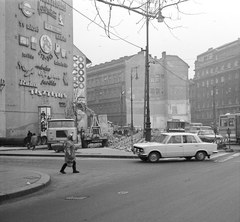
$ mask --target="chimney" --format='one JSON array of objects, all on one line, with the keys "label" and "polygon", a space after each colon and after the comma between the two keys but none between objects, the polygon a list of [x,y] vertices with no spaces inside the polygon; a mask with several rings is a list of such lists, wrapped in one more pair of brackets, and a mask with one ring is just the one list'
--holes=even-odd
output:
[{"label": "chimney", "polygon": [[166,58],[166,51],[163,51],[162,54],[162,58]]}]

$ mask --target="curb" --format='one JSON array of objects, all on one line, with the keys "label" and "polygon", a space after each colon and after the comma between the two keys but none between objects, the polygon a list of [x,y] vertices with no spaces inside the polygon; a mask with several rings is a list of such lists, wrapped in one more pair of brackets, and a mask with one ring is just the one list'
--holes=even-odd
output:
[{"label": "curb", "polygon": [[[128,155],[130,156],[124,155],[104,155],[88,154],[84,155],[80,154],[77,154],[76,157],[81,157],[85,158],[83,157],[90,158],[113,158],[118,159],[116,158],[125,159],[123,158],[130,159],[135,159],[139,157],[137,156],[132,156]],[[42,157],[63,157],[63,155],[51,154],[52,155],[46,154],[20,154],[0,153],[0,156],[26,156],[31,157],[29,156]]]},{"label": "curb", "polygon": [[9,191],[8,192],[4,194],[0,194],[0,202],[12,199],[21,197],[35,192],[45,187],[50,184],[51,180],[49,175],[45,174],[39,172],[31,171],[32,172],[40,175],[40,180],[35,183],[31,184],[26,187],[17,188],[13,190]]}]

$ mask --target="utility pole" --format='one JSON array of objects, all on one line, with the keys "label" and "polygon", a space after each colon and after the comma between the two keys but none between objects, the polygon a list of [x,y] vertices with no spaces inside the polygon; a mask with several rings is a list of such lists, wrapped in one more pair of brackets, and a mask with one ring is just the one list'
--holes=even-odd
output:
[{"label": "utility pole", "polygon": [[216,120],[216,97],[215,99],[216,95],[216,85],[214,85],[213,88],[213,124],[215,136],[215,140],[216,138],[217,129]]}]

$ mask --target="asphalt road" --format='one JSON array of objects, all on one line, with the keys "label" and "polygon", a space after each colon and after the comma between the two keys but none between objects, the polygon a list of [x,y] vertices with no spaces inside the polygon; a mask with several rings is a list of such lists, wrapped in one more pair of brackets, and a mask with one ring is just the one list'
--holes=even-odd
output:
[{"label": "asphalt road", "polygon": [[37,193],[0,205],[0,222],[30,221],[39,222],[72,222],[136,222],[212,222],[240,222],[240,156],[232,157],[233,153],[229,153],[203,162],[187,161],[181,159],[163,160],[156,164],[144,163],[139,160],[107,159],[100,159],[78,158],[77,165],[80,174],[72,174],[69,167],[66,175],[59,174],[59,170],[63,162],[62,158],[34,158],[20,157],[16,158],[6,157],[0,157],[0,166],[4,164],[10,167],[21,167],[38,171],[49,174],[52,180],[50,185]]}]

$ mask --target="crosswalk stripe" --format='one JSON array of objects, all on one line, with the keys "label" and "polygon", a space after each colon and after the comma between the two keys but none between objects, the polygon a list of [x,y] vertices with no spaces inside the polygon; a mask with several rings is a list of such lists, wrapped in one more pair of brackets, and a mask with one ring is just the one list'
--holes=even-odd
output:
[{"label": "crosswalk stripe", "polygon": [[234,154],[229,156],[223,159],[219,160],[215,160],[214,162],[217,162],[222,163],[229,160],[234,158],[240,156],[240,153],[236,153]]},{"label": "crosswalk stripe", "polygon": [[223,156],[228,155],[228,153],[216,153],[218,154],[213,154],[211,157],[211,159],[213,159]]}]

